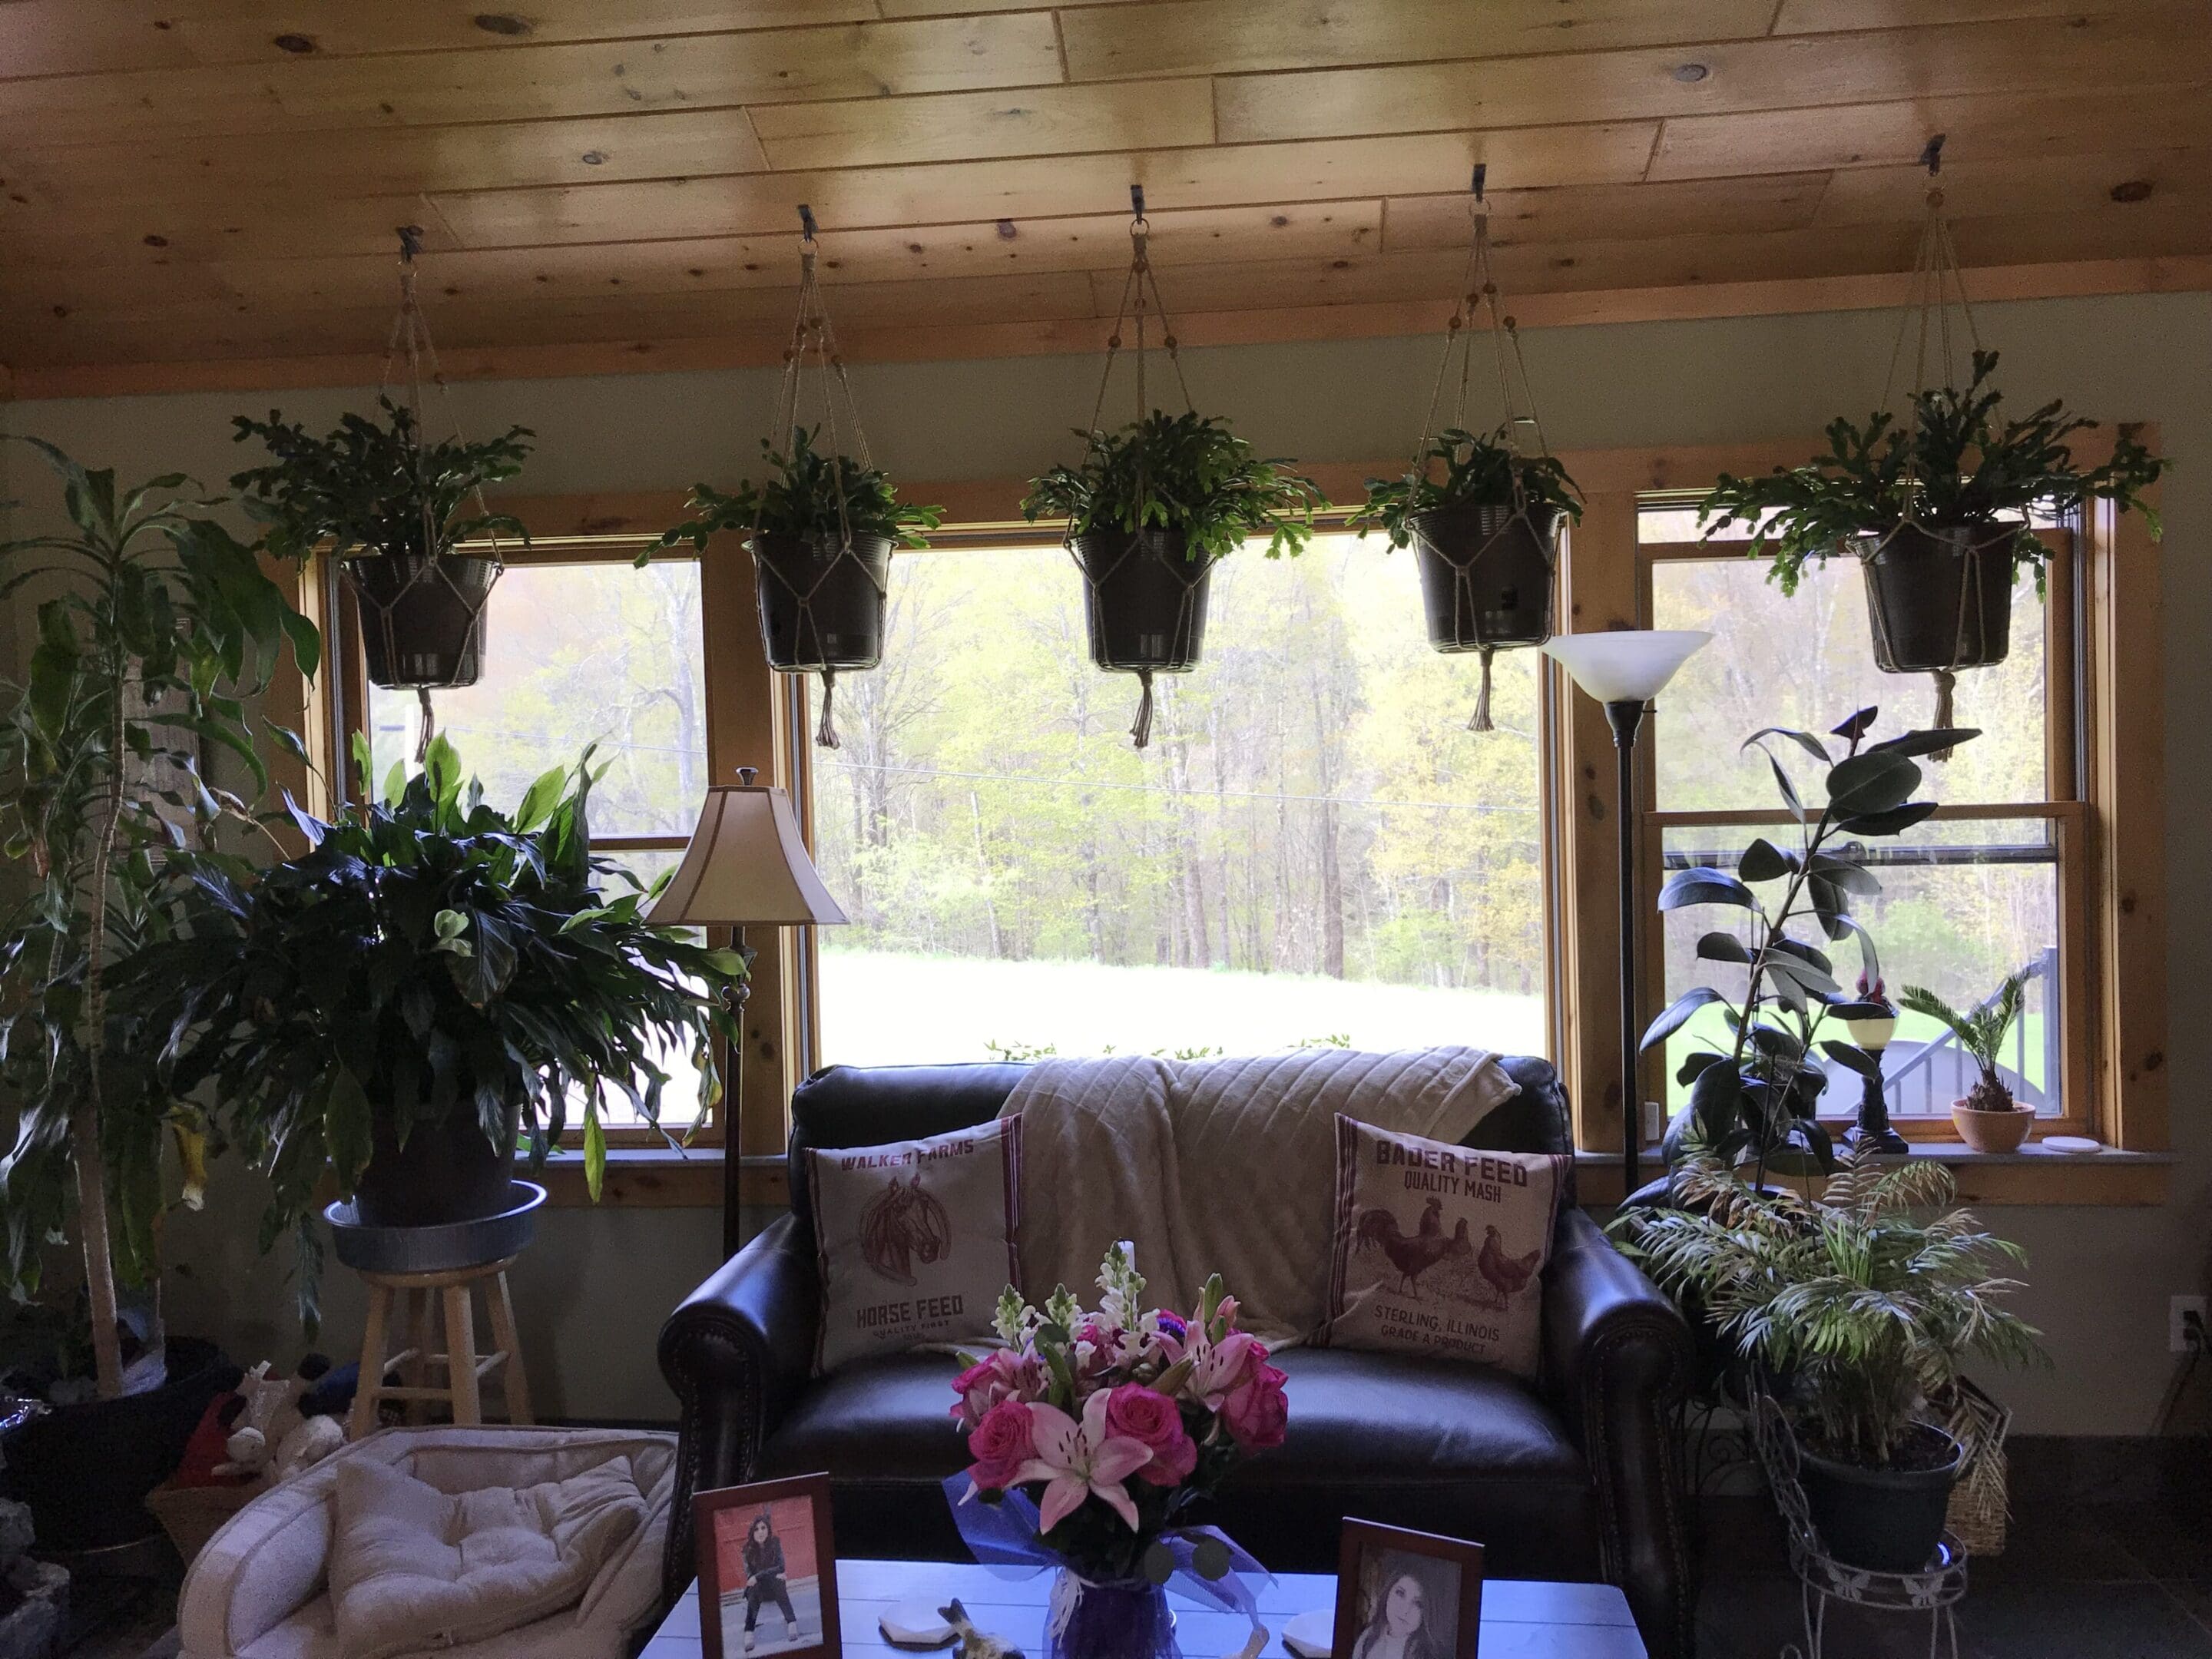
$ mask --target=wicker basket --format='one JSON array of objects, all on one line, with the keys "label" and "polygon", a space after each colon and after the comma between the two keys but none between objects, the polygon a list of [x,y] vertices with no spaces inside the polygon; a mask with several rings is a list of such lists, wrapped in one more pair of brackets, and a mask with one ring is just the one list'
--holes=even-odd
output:
[{"label": "wicker basket", "polygon": [[1946,1428],[1965,1447],[1966,1457],[1948,1504],[1946,1523],[1972,1556],[1991,1557],[2002,1554],[2006,1542],[2008,1517],[2008,1469],[2003,1446],[2011,1414],[1970,1380],[1962,1378],[1942,1408]]}]

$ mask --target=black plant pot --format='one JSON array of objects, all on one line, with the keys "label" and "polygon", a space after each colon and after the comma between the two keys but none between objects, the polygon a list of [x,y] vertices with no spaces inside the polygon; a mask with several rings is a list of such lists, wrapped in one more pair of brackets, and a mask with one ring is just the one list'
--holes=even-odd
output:
[{"label": "black plant pot", "polygon": [[377,1227],[437,1226],[501,1214],[514,1204],[510,1191],[520,1114],[511,1108],[501,1143],[495,1146],[471,1116],[459,1112],[441,1121],[416,1123],[402,1146],[384,1114],[372,1127],[372,1156],[358,1181],[353,1201],[361,1224]]},{"label": "black plant pot", "polygon": [[2008,532],[1985,525],[1928,528],[1903,524],[1883,536],[1862,538],[1859,545],[1875,656],[1882,672],[1918,673],[1994,665],[2003,661],[2008,651],[2014,561]]},{"label": "black plant pot", "polygon": [[0,1438],[10,1489],[32,1509],[36,1540],[44,1551],[90,1551],[131,1543],[159,1532],[158,1522],[143,1508],[143,1497],[177,1470],[190,1437],[213,1399],[235,1388],[242,1374],[212,1342],[172,1335],[164,1343],[167,1379],[158,1388],[122,1398],[58,1407],[24,1422]]},{"label": "black plant pot", "polygon": [[1461,503],[1422,513],[1411,519],[1431,644],[1437,652],[1454,653],[1540,645],[1554,634],[1555,550],[1561,509],[1538,505],[1521,513],[1510,504]]},{"label": "black plant pot", "polygon": [[1916,1424],[1905,1462],[1928,1466],[1872,1468],[1838,1461],[1806,1447],[1801,1449],[1801,1477],[1814,1527],[1829,1554],[1842,1564],[1887,1572],[1918,1573],[1932,1563],[1942,1531],[1950,1494],[1958,1478],[1964,1454],[1955,1439],[1932,1425]]},{"label": "black plant pot", "polygon": [[385,550],[349,558],[343,566],[359,601],[363,648],[368,676],[374,684],[387,689],[453,689],[474,684],[481,674],[489,592],[502,568],[494,558],[447,552],[432,562],[419,552]]},{"label": "black plant pot", "polygon": [[1085,612],[1092,660],[1099,668],[1123,672],[1183,672],[1196,665],[1203,653],[1212,562],[1191,556],[1184,533],[1175,531],[1095,531],[1073,538],[1073,552],[1085,575]]},{"label": "black plant pot", "polygon": [[836,532],[806,535],[763,532],[750,542],[757,560],[758,605],[764,648],[772,668],[793,672],[872,670],[881,659],[889,568],[894,543],[884,536],[854,536],[848,556],[842,538]]}]

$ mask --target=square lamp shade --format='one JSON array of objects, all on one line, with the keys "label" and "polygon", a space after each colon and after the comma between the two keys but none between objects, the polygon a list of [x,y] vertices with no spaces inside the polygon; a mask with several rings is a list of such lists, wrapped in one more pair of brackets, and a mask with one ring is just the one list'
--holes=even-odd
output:
[{"label": "square lamp shade", "polygon": [[1709,632],[1693,630],[1608,630],[1553,637],[1541,648],[1560,663],[1584,693],[1601,702],[1648,702],[1656,697],[1687,659],[1713,638]]},{"label": "square lamp shade", "polygon": [[806,853],[789,797],[782,789],[749,783],[710,787],[698,823],[677,872],[646,919],[653,925],[669,926],[843,924],[848,919],[827,890]]}]

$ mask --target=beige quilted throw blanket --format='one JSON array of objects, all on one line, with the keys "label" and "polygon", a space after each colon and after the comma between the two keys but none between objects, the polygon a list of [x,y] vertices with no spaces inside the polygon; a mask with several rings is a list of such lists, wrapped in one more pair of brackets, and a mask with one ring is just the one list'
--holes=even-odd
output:
[{"label": "beige quilted throw blanket", "polygon": [[1491,1052],[1461,1046],[1384,1054],[1316,1048],[1273,1055],[1189,1063],[1139,1058],[1048,1060],[1031,1068],[1001,1111],[1023,1115],[1023,1203],[1019,1242],[1024,1293],[1036,1302],[1061,1283],[1091,1303],[1100,1258],[1115,1240],[1129,1239],[1150,1284],[1147,1302],[1189,1311],[1208,1274],[1218,1271],[1243,1304],[1242,1324],[1273,1346],[1304,1340],[1325,1317],[1334,1199],[1335,1116],[1340,1113],[1392,1131],[1455,1143],[1518,1089]]}]

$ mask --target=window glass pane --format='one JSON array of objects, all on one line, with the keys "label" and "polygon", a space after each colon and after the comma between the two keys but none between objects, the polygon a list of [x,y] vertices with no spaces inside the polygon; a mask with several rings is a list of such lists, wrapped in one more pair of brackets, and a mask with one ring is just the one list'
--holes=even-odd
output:
[{"label": "window glass pane", "polygon": [[[1858,707],[1881,708],[1880,737],[1931,723],[1936,691],[1931,676],[1883,674],[1874,664],[1862,576],[1854,560],[1839,558],[1809,566],[1794,599],[1765,580],[1764,562],[1736,558],[1656,561],[1651,570],[1654,627],[1711,630],[1713,642],[1692,657],[1657,702],[1654,732],[1658,808],[1664,811],[1773,807],[1780,804],[1765,761],[1740,746],[1753,732],[1777,725],[1823,734]],[[1948,763],[1929,764],[1929,797],[1943,801],[1999,803],[2046,799],[2045,610],[2028,576],[2014,591],[2009,656],[1998,666],[1961,672],[1957,678],[1955,722],[1983,730]],[[1801,772],[1800,785],[1818,781]]]},{"label": "window glass pane", "polygon": [[1477,664],[1427,648],[1413,558],[1376,540],[1329,535],[1295,561],[1241,552],[1216,570],[1205,662],[1190,676],[1161,677],[1151,748],[1130,747],[1136,680],[1094,669],[1085,643],[1079,578],[1061,549],[933,552],[896,560],[884,666],[837,684],[838,751],[813,750],[818,860],[853,924],[822,933],[822,1045],[825,1061],[979,1060],[996,1052],[1259,1051],[1329,1038],[1373,1049],[1453,1042],[1534,1054],[1546,1051],[1534,653],[1510,652],[1496,659],[1496,732],[1469,734]]},{"label": "window glass pane", "polygon": [[[2057,852],[2053,824],[2040,819],[1932,820],[1896,840],[1869,843],[1866,860],[1883,891],[1859,899],[1853,914],[1875,936],[1887,988],[1893,1001],[1906,985],[1924,986],[1962,1012],[1978,1007],[2013,971],[2030,970],[2025,1015],[2005,1036],[2001,1073],[2019,1099],[2047,1116],[2058,1114],[2060,982],[2057,972]],[[1978,1073],[1937,1021],[1905,1012],[1883,1061],[1893,1115],[1947,1118],[1952,1101],[1966,1094]],[[1750,943],[1753,936],[1741,913],[1719,905],[1669,913],[1662,918],[1668,1000],[1698,984],[1711,985],[1733,1000],[1741,997],[1747,969],[1695,958],[1695,943],[1707,931],[1724,929]],[[1669,870],[1705,864],[1733,870],[1749,840],[1761,834],[1786,849],[1795,845],[1794,825],[1777,829],[1668,827],[1663,834],[1664,857]],[[1669,1042],[1667,1065],[1669,1103],[1679,1107],[1687,1094],[1673,1075],[1692,1049],[1724,1044],[1729,1020],[1716,1009],[1705,1009]],[[1850,990],[1862,969],[1857,941],[1826,945],[1809,916],[1791,933],[1831,953],[1838,981]],[[1850,1115],[1860,1103],[1856,1076],[1832,1064],[1823,1110]],[[1780,903],[1784,884],[1768,882],[1757,890],[1769,906]]]},{"label": "window glass pane", "polygon": [[[574,765],[587,744],[598,744],[595,764],[611,763],[592,795],[592,830],[598,836],[689,835],[705,787],[704,685],[697,562],[669,558],[638,570],[629,562],[510,566],[492,592],[483,675],[474,686],[432,693],[437,726],[455,745],[466,769],[483,781],[489,800],[511,810],[533,778],[554,765]],[[368,714],[377,783],[397,760],[413,763],[421,712],[416,693],[371,688]]]}]

